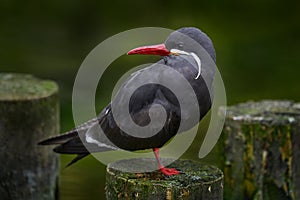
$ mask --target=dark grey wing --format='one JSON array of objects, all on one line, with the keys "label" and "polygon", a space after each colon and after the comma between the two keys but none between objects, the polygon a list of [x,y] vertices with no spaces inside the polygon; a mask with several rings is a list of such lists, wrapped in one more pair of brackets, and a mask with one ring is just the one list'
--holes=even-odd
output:
[{"label": "dark grey wing", "polygon": [[[39,144],[44,145],[57,144],[61,144],[53,149],[56,153],[71,154],[85,154],[91,152],[98,152],[111,150],[116,148],[98,144],[94,142],[92,137],[94,132],[98,132],[101,133],[100,128],[98,131],[99,125],[104,119],[107,115],[110,108],[109,104],[98,116],[98,117],[88,121],[88,122],[84,123],[62,135],[56,137],[50,138],[39,143]],[[99,135],[98,140],[101,142],[99,139],[101,137],[105,138],[105,135]]]},{"label": "dark grey wing", "polygon": [[87,144],[83,138],[88,131],[88,130],[93,129],[93,127],[98,125],[105,117],[105,115],[106,111],[109,106],[109,104],[98,116],[98,117],[91,120],[61,135],[47,139],[38,143],[40,145],[47,145],[60,144],[52,150],[56,151],[54,152],[65,154],[77,154],[77,158],[76,156],[67,166],[74,164],[74,163],[90,154],[90,152],[95,152],[113,150],[110,148],[99,147],[98,145],[92,144]]},{"label": "dark grey wing", "polygon": [[87,130],[92,126],[98,122],[98,119],[99,117],[92,119],[67,132],[66,132],[61,135],[49,138],[38,143],[40,145],[46,145],[61,144],[67,142],[71,139],[78,136],[78,132],[82,131],[83,132]]},{"label": "dark grey wing", "polygon": [[[138,71],[132,74],[129,78],[120,88],[113,99],[111,105],[114,109],[114,113],[110,110],[104,120],[100,123],[105,135],[109,141],[119,148],[127,150],[137,150],[146,149],[163,146],[176,132],[180,123],[180,107],[175,95],[166,87],[161,84],[164,76],[161,70],[157,70],[156,64]],[[159,105],[164,108],[166,116],[165,122],[157,132],[157,134],[149,136],[147,131],[141,131],[137,133],[139,135],[133,135],[132,132],[120,129],[120,127],[129,127],[132,121],[138,126],[142,127],[147,126],[150,122],[149,109],[155,105]],[[127,112],[115,112],[122,109],[127,109]],[[160,113],[152,113],[155,119],[155,115]],[[128,130],[133,130],[130,126]],[[155,129],[157,127],[151,127]]]}]

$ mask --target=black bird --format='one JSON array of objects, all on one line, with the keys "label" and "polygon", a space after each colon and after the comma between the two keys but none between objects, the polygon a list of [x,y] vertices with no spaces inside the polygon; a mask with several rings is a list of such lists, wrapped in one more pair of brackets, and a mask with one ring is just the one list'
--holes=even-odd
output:
[{"label": "black bird", "polygon": [[[163,56],[157,63],[136,72],[129,77],[123,84],[110,104],[107,105],[97,117],[69,131],[62,135],[42,141],[38,144],[45,145],[59,144],[53,151],[64,154],[77,154],[77,157],[73,159],[69,165],[74,163],[92,152],[98,152],[118,149],[122,149],[131,151],[149,149],[153,149],[158,165],[159,170],[166,175],[171,175],[181,173],[175,169],[166,168],[161,164],[159,156],[159,149],[177,133],[181,124],[183,127],[180,131],[188,130],[197,124],[211,108],[213,95],[212,92],[212,83],[214,79],[216,56],[212,41],[207,35],[198,29],[193,27],[185,27],[171,33],[163,44],[141,47],[131,50],[126,54],[150,54]],[[164,79],[164,73],[156,69],[157,64],[162,64],[167,66],[183,75],[195,92],[200,112],[198,115],[193,114],[195,105],[191,104],[189,94],[185,98],[185,103],[189,106],[182,110],[180,103],[175,94],[168,88],[160,84],[152,83],[146,84],[136,89],[130,98],[129,105],[129,111],[131,119],[139,126],[145,126],[150,123],[151,119],[149,115],[149,110],[154,104],[163,106],[166,114],[166,119],[161,129],[155,134],[148,137],[143,136],[141,131],[141,137],[136,137],[125,131],[121,130],[113,115],[112,109],[112,105],[122,106],[124,97],[128,88],[136,82],[141,81],[141,74],[145,75],[150,79]],[[171,83],[175,85],[182,83],[174,81]],[[100,126],[103,131],[99,131]]]}]

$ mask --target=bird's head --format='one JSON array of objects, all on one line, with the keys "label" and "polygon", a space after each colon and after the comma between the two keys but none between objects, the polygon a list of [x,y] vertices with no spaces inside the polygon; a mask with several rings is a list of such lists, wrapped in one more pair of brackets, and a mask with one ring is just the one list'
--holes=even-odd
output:
[{"label": "bird's head", "polygon": [[193,27],[185,27],[177,30],[171,33],[168,37],[164,43],[156,45],[146,46],[136,48],[131,50],[127,53],[128,55],[137,54],[147,54],[164,56],[175,55],[181,55],[193,53],[198,53],[199,44],[203,47],[213,60],[216,62],[216,56],[213,44],[211,40],[205,33],[198,29]]}]

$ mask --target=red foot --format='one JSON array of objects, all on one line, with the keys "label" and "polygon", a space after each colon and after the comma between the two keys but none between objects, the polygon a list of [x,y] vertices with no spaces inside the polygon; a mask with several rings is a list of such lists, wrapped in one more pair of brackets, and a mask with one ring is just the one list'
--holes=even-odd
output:
[{"label": "red foot", "polygon": [[158,170],[164,174],[164,175],[168,176],[180,174],[180,171],[176,170],[178,169],[172,168],[167,168],[163,167]]},{"label": "red foot", "polygon": [[159,171],[163,173],[164,175],[169,176],[173,175],[180,174],[180,171],[179,171],[174,168],[165,168],[160,161],[159,150],[159,148],[153,148],[153,151],[155,155],[158,165]]}]

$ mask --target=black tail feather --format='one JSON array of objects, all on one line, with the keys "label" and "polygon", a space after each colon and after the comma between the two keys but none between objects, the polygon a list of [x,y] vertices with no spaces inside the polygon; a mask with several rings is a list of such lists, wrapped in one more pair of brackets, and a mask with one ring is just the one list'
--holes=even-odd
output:
[{"label": "black tail feather", "polygon": [[67,132],[62,135],[57,136],[50,138],[49,138],[38,143],[38,145],[49,145],[58,144],[62,144],[69,141],[71,139],[79,135],[77,134],[82,131],[84,132],[90,128],[90,127],[96,123],[98,123],[99,119],[98,118],[94,118],[82,124],[71,130]]},{"label": "black tail feather", "polygon": [[54,152],[64,154],[88,154],[89,152],[84,145],[79,137],[77,136],[58,146],[57,145],[54,149],[53,148]]},{"label": "black tail feather", "polygon": [[38,143],[38,145],[47,145],[60,144],[64,143],[73,138],[77,136],[78,134],[76,130],[73,130],[65,134],[57,136],[50,138],[49,138]]},{"label": "black tail feather", "polygon": [[78,154],[72,161],[68,163],[65,167],[66,168],[70,166],[83,158],[89,155],[89,153],[85,153],[87,154]]},{"label": "black tail feather", "polygon": [[[99,115],[99,116],[84,123],[69,131],[62,135],[56,136],[39,142],[38,145],[52,145],[59,144],[53,150],[54,152],[62,154],[77,154],[77,156],[69,163],[68,163],[66,167],[68,167],[73,164],[85,157],[89,155],[90,153],[87,149],[83,143],[80,138],[80,135],[83,136],[87,130],[96,124],[100,123],[101,120],[103,120],[106,113],[106,109],[104,109]],[[95,144],[89,144],[89,150],[92,152],[98,152],[111,150],[114,148],[100,147]]]}]

